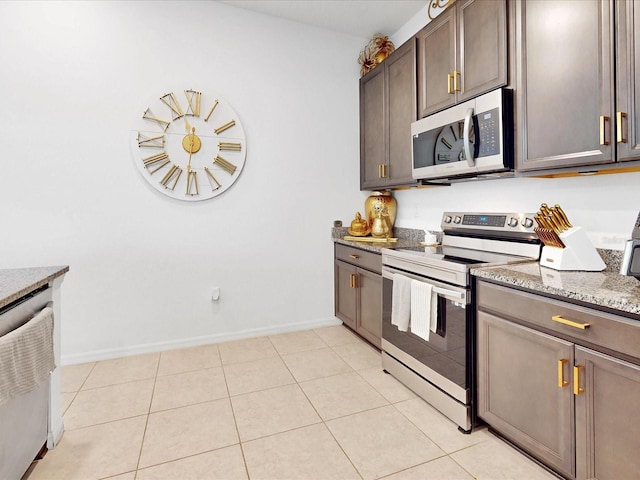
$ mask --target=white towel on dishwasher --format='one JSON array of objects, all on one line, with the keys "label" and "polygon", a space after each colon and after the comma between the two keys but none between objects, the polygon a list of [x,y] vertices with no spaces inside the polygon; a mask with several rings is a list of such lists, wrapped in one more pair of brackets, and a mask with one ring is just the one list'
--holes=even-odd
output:
[{"label": "white towel on dishwasher", "polygon": [[419,281],[411,280],[411,332],[428,342],[430,331],[435,332],[437,328],[437,296],[434,292],[431,284]]},{"label": "white towel on dishwasher", "polygon": [[410,322],[411,304],[411,279],[401,274],[393,274],[391,322],[394,325],[401,331],[407,331]]},{"label": "white towel on dishwasher", "polygon": [[33,390],[49,377],[50,373],[55,367],[53,340],[53,311],[52,307],[46,307],[29,321],[16,329],[0,337],[0,405],[14,398]]}]

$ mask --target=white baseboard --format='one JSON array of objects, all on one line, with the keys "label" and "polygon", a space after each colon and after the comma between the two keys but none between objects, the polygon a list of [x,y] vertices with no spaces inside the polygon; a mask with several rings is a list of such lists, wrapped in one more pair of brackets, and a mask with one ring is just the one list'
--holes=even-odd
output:
[{"label": "white baseboard", "polygon": [[110,349],[106,349],[61,356],[61,362],[62,366],[79,364],[129,356],[162,351],[217,343],[261,336],[271,335],[338,325],[343,324],[337,317],[329,317],[324,319],[317,319],[304,322],[290,323],[267,327],[189,338],[153,343],[132,345]]}]

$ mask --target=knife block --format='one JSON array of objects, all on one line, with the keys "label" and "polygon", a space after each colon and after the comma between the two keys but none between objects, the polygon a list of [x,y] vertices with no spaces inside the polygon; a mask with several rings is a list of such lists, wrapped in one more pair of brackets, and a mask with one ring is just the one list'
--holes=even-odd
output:
[{"label": "knife block", "polygon": [[543,246],[539,265],[557,270],[566,271],[601,271],[605,269],[606,265],[589,239],[584,230],[580,227],[573,227],[558,235],[566,247],[562,248],[547,246]]}]

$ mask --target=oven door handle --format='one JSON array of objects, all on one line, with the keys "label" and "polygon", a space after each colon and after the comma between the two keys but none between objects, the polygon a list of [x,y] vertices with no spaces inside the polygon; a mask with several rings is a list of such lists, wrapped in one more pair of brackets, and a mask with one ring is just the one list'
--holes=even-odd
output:
[{"label": "oven door handle", "polygon": [[393,274],[398,273],[402,274],[411,279],[416,280],[433,285],[433,292],[439,295],[451,298],[458,301],[465,302],[466,304],[467,294],[466,290],[457,290],[449,289],[434,285],[433,283],[423,278],[418,277],[410,274],[406,274],[388,267],[383,267],[382,272],[382,277],[389,280],[393,280]]},{"label": "oven door handle", "polygon": [[466,292],[461,292],[445,289],[438,287],[433,287],[432,291],[437,294],[440,295],[447,297],[452,297],[456,299],[461,301],[465,301],[466,297]]}]

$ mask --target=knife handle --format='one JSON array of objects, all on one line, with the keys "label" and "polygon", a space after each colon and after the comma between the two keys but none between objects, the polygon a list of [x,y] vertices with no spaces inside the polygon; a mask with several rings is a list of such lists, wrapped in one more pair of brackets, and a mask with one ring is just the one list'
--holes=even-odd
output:
[{"label": "knife handle", "polygon": [[552,216],[552,217],[561,228],[561,231],[566,231],[569,227],[564,220],[564,219],[559,213],[555,207],[551,207],[550,209]]},{"label": "knife handle", "polygon": [[568,228],[572,228],[572,224],[569,221],[567,216],[558,203],[554,207],[556,211],[562,218],[564,222],[567,226]]},{"label": "knife handle", "polygon": [[534,216],[534,219],[541,228],[549,228],[544,218],[540,213],[536,213]]},{"label": "knife handle", "polygon": [[554,216],[552,212],[550,210],[550,214],[545,217],[550,225],[551,225],[551,229],[556,233],[558,234],[565,230],[562,226],[558,221],[558,219]]}]

